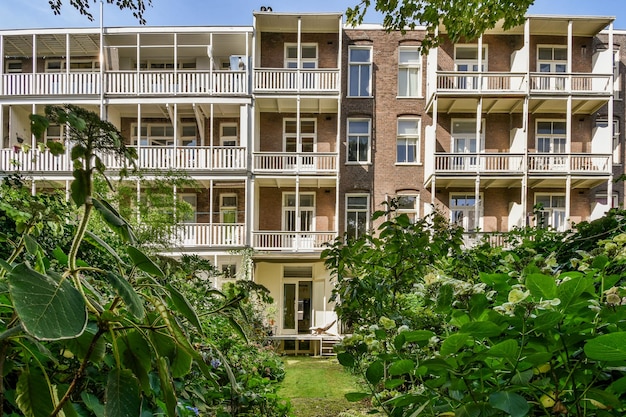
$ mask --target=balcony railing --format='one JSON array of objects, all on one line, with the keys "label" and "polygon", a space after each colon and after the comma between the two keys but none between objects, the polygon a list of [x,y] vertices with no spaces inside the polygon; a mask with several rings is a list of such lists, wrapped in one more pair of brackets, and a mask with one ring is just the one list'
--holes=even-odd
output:
[{"label": "balcony railing", "polygon": [[2,75],[2,86],[1,93],[5,96],[31,96],[29,95],[44,96],[75,95],[96,95],[101,93],[100,77],[99,73],[80,72],[82,73],[20,73],[6,74]]},{"label": "balcony railing", "polygon": [[611,172],[610,155],[606,154],[558,154],[554,153],[546,154],[529,154],[527,161],[523,154],[487,153],[476,154],[464,153],[436,153],[435,158],[435,173],[470,173],[474,172],[487,173],[522,173],[527,168],[530,173],[542,172],[561,173],[592,173],[607,174]]},{"label": "balcony railing", "polygon": [[547,73],[531,73],[530,88],[532,92],[554,92],[598,93],[602,93],[611,94],[613,88],[610,75],[577,74]]},{"label": "balcony railing", "polygon": [[513,92],[520,93],[525,93],[527,86],[527,78],[526,74],[520,73],[506,73],[486,72],[482,73],[454,72],[437,72],[437,90],[440,92],[449,92],[498,93],[509,93]]},{"label": "balcony railing", "polygon": [[165,72],[147,71],[118,71],[105,73],[105,94],[110,95],[163,95],[190,94],[239,95],[248,93],[248,83],[245,71],[217,71],[213,72],[203,71]]},{"label": "balcony railing", "polygon": [[261,92],[339,92],[339,69],[308,69],[256,68],[254,72],[254,92]]},{"label": "balcony railing", "polygon": [[518,173],[523,172],[524,166],[524,154],[488,153],[475,154],[459,153],[437,153],[435,156],[435,170],[440,173],[449,172],[505,172]]},{"label": "balcony railing", "polygon": [[[247,166],[246,147],[185,147],[177,148],[161,146],[152,146],[150,147],[140,147],[138,151],[137,168],[142,169],[164,170],[177,169],[191,171],[216,170],[245,170]],[[41,151],[33,148],[26,153],[19,148],[0,149],[0,171],[57,172],[73,170],[67,155],[54,156],[48,151]],[[101,158],[106,167],[113,170],[122,169],[121,161],[112,156],[102,155]]]},{"label": "balcony railing", "polygon": [[258,173],[282,173],[293,174],[297,173],[304,174],[332,174],[336,173],[338,156],[334,153],[289,153],[285,152],[281,153],[260,152],[254,154],[254,170]]},{"label": "balcony railing", "polygon": [[175,241],[176,244],[187,247],[221,247],[246,246],[245,231],[245,224],[214,224],[192,223],[186,223],[181,225],[181,229]]},{"label": "balcony railing", "polygon": [[253,234],[253,248],[260,250],[302,251],[318,251],[324,248],[326,243],[333,241],[337,235],[337,232],[332,232],[328,231],[322,232],[304,232],[282,231],[255,231]]}]

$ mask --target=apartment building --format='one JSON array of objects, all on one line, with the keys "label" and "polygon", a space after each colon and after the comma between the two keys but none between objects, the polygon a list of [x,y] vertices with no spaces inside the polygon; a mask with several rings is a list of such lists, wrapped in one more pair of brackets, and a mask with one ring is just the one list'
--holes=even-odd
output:
[{"label": "apartment building", "polygon": [[[423,55],[419,48],[424,30],[388,33],[379,26],[343,27],[341,13],[298,14],[255,11],[250,27],[148,27],[85,29],[0,30],[0,173],[20,172],[31,179],[33,193],[52,187],[68,189],[72,178],[69,155],[54,157],[37,149],[35,138],[30,135],[28,114],[41,113],[47,104],[75,103],[99,113],[122,131],[129,145],[137,148],[142,176],[127,178],[139,196],[150,191],[150,181],[169,171],[184,173],[195,180],[198,187],[175,189],[176,197],[188,202],[195,210],[174,242],[173,257],[190,252],[210,259],[224,274],[215,284],[240,276],[252,260],[251,278],[268,288],[276,301],[275,334],[286,338],[310,333],[310,327],[330,325],[335,319],[331,302],[332,279],[319,256],[326,243],[343,234],[354,237],[374,228],[369,216],[385,202],[397,197],[398,210],[416,219],[438,209],[466,229],[468,244],[485,234],[493,236],[528,224],[565,230],[576,222],[595,219],[624,201],[624,182],[614,182],[622,175],[624,115],[622,84],[626,32],[614,31],[611,17],[530,16],[523,25],[507,30],[497,27],[476,40],[454,44],[447,39],[444,27],[439,28],[442,44]],[[63,139],[64,126],[50,126],[45,141]],[[109,163],[113,176],[119,167]],[[329,331],[339,332],[336,322]]]}]

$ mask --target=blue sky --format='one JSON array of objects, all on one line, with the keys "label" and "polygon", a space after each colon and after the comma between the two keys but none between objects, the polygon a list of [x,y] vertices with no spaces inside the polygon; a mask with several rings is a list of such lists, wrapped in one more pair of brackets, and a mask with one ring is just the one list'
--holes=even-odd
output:
[{"label": "blue sky", "polygon": [[[348,7],[357,4],[359,0],[219,0],[153,0],[153,7],[148,10],[145,16],[150,26],[193,26],[197,25],[216,26],[236,26],[252,24],[252,12],[263,6],[271,6],[275,12],[307,12],[311,11],[342,12]],[[82,27],[99,26],[99,3],[92,4],[92,11],[97,20],[89,22],[84,16],[80,16],[69,4],[69,0],[63,0],[65,4],[62,15],[54,16],[48,5],[48,0],[0,0],[0,29],[55,27]],[[626,0],[537,0],[528,12],[532,14],[563,14],[595,16],[616,16],[614,28],[626,30]],[[125,26],[138,24],[129,11],[121,12],[112,5],[105,5],[104,14],[104,26]],[[380,16],[372,12],[365,19],[367,23],[381,23]]]}]

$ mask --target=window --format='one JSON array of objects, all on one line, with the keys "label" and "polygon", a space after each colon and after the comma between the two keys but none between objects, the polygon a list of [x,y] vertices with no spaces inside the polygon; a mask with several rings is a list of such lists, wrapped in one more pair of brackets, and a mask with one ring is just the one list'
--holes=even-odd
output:
[{"label": "window", "polygon": [[220,146],[237,146],[238,140],[238,125],[235,123],[220,123]]},{"label": "window", "polygon": [[348,239],[356,239],[364,235],[368,231],[369,215],[369,195],[365,194],[346,194],[346,233]]},{"label": "window", "polygon": [[[620,138],[619,119],[614,119],[612,129],[612,135],[613,139],[612,143],[613,155],[613,164],[621,164],[621,143]],[[598,118],[596,121],[596,127],[603,128],[608,128],[608,119],[604,118]]]},{"label": "window", "polygon": [[236,268],[236,264],[222,264],[221,266],[221,270],[223,278],[229,279],[233,279],[236,278],[237,269]]},{"label": "window", "polygon": [[197,146],[197,130],[195,124],[183,124],[181,128],[181,142],[182,146]]},{"label": "window", "polygon": [[[454,57],[455,71],[458,72],[482,72],[487,70],[487,48],[483,45],[482,52],[482,57],[480,65],[478,59],[478,45],[455,45]],[[459,76],[455,78],[457,83],[456,88],[463,89],[479,89],[478,77],[463,77]]]},{"label": "window", "polygon": [[369,97],[372,95],[371,88],[371,77],[372,73],[371,69],[372,61],[372,51],[371,47],[349,47],[349,63],[348,86],[348,96],[353,97]]},{"label": "window", "polygon": [[[451,222],[460,226],[466,231],[475,231],[477,227],[480,228],[482,223],[482,196],[477,202],[475,194],[451,194],[450,199],[450,206]],[[479,212],[478,216],[478,226],[476,222],[476,207],[477,203]]]},{"label": "window", "polygon": [[[139,133],[139,127],[136,123],[131,126],[131,141],[134,146],[139,142],[141,146],[173,146],[175,142],[174,128],[172,124],[158,123],[148,123],[142,125]],[[178,142],[179,146],[197,146],[197,129],[195,124],[191,123],[179,124],[180,133]]]},{"label": "window", "polygon": [[[607,204],[608,196],[606,192],[597,192],[595,196],[595,203],[605,205]],[[610,202],[611,204],[610,208],[614,208],[618,207],[618,195],[617,193],[613,193],[612,197]]]},{"label": "window", "polygon": [[45,72],[61,72],[65,67],[65,61],[59,60],[46,60],[45,63]]},{"label": "window", "polygon": [[566,162],[565,154],[566,150],[566,121],[537,121],[536,130],[536,148],[538,153],[555,154],[561,154],[557,156],[539,156],[535,157],[535,169],[547,170],[553,168],[562,168]]},{"label": "window", "polygon": [[[567,47],[563,46],[539,46],[537,50],[537,71],[543,73],[567,73]],[[545,90],[565,90],[565,77],[561,76],[536,77],[534,88]]]},{"label": "window", "polygon": [[536,225],[539,228],[553,228],[559,231],[565,231],[565,195],[559,194],[560,195],[539,194],[535,196],[535,207],[537,216]]},{"label": "window", "polygon": [[[317,44],[312,43],[310,44],[301,44],[301,54],[300,56],[301,68],[308,68],[312,69],[317,68],[318,63],[317,58]],[[298,55],[297,57],[298,48],[297,44],[285,44],[285,55],[284,64],[285,68],[298,68]]]},{"label": "window", "polygon": [[22,61],[20,60],[7,60],[6,63],[5,68],[5,72],[8,73],[21,73],[22,71]]},{"label": "window", "polygon": [[[283,231],[314,231],[315,205],[315,193],[303,193],[305,192],[299,194],[299,201],[298,214],[296,211],[296,193],[283,193]],[[298,216],[299,218],[299,228],[295,228],[298,224]]]},{"label": "window", "polygon": [[421,94],[421,56],[418,47],[399,47],[398,74],[398,96],[403,97],[419,97]]},{"label": "window", "polygon": [[347,163],[366,163],[370,161],[370,119],[348,119],[348,134],[347,145],[348,149],[347,154]]},{"label": "window", "polygon": [[220,223],[226,223],[230,224],[237,223],[237,195],[232,193],[227,193],[223,194],[220,194]]},{"label": "window", "polygon": [[52,141],[57,142],[64,141],[66,133],[66,129],[65,125],[50,124],[47,129],[45,136],[45,142],[50,142]]},{"label": "window", "polygon": [[[453,169],[458,170],[463,170],[476,169],[478,161],[477,154],[480,145],[482,150],[484,141],[484,127],[481,132],[480,138],[477,138],[477,123],[476,119],[452,119],[452,148],[455,155],[453,159]],[[461,154],[469,154],[466,156]],[[482,122],[484,126],[484,119]]]},{"label": "window", "polygon": [[181,200],[185,202],[191,206],[191,212],[185,214],[184,218],[182,219],[184,223],[197,223],[197,194],[182,194],[178,196]]},{"label": "window", "polygon": [[297,135],[297,119],[284,119],[284,152],[315,152],[316,138],[316,119],[300,119],[300,136],[299,141]]},{"label": "window", "polygon": [[418,208],[419,202],[419,195],[415,194],[402,194],[397,196],[397,208],[396,212],[398,215],[405,214],[408,216],[411,222],[415,222],[418,217],[419,212]]},{"label": "window", "polygon": [[412,164],[419,163],[420,159],[419,151],[420,152],[420,118],[402,118],[397,120],[397,163],[402,164]]},{"label": "window", "polygon": [[[69,64],[69,68],[71,72],[93,72],[99,70],[99,61],[92,59],[70,59]],[[45,61],[45,72],[62,72],[66,71],[67,67],[67,61],[64,59],[49,59]]]}]

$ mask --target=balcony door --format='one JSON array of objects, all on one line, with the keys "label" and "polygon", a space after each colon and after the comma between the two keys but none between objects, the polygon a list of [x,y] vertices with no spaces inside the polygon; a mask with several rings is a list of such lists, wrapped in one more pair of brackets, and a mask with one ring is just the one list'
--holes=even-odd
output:
[{"label": "balcony door", "polygon": [[535,195],[535,205],[537,216],[536,226],[539,228],[553,228],[558,231],[565,231],[566,224],[566,220],[565,216],[566,212],[566,204],[565,195],[561,194],[557,195],[541,194]]},{"label": "balcony door", "polygon": [[535,169],[544,170],[562,170],[566,168],[566,121],[538,121],[536,127],[536,148],[538,153],[543,154],[552,154],[544,156],[538,156],[536,160]]},{"label": "balcony door", "polygon": [[[539,46],[537,50],[537,71],[541,73],[561,74],[567,72],[567,48],[563,46]],[[536,87],[542,90],[565,90],[565,77],[563,76],[554,75],[554,76],[539,77],[539,85]]]},{"label": "balcony door", "polygon": [[296,119],[284,119],[284,152],[291,153],[296,153],[300,155],[287,157],[287,169],[314,170],[314,160],[313,156],[307,156],[306,154],[316,152],[316,119],[300,119],[300,135],[298,136]]},{"label": "balcony door", "polygon": [[[482,197],[477,200],[474,194],[455,193],[450,195],[450,206],[451,222],[462,227],[466,232],[475,231],[477,226],[482,229],[483,212]],[[478,203],[478,223],[476,221],[476,206]]]},{"label": "balcony door", "polygon": [[[477,154],[480,146],[482,149],[483,135],[477,139],[476,130],[476,119],[454,119],[452,122],[452,150],[455,155],[453,159],[453,168],[456,170],[476,170],[478,161]],[[460,154],[467,154],[467,156],[463,156]]]},{"label": "balcony door", "polygon": [[314,244],[314,235],[305,233],[315,231],[315,193],[300,193],[298,207],[296,207],[296,193],[283,193],[283,200],[282,231],[295,233],[285,233],[283,245],[287,248],[312,248]]},{"label": "balcony door", "polygon": [[195,246],[196,242],[196,227],[195,223],[197,223],[197,194],[179,194],[179,199],[188,204],[189,204],[191,211],[186,213],[181,219],[183,226],[183,236],[184,244],[191,245]]},{"label": "balcony door", "polygon": [[[454,59],[455,69],[456,72],[465,72],[474,73],[486,71],[487,61],[487,51],[486,47],[482,47],[482,59],[479,63],[478,56],[478,45],[455,45],[455,55]],[[472,76],[465,77],[459,76],[457,79],[457,89],[477,89],[481,86],[478,85],[478,77]]]},{"label": "balcony door", "polygon": [[222,232],[220,235],[222,244],[233,244],[237,243],[237,234],[235,225],[237,222],[237,195],[232,193],[226,193],[224,194],[220,194],[220,220]]}]

